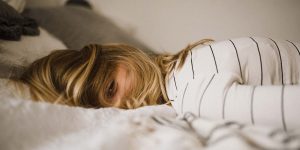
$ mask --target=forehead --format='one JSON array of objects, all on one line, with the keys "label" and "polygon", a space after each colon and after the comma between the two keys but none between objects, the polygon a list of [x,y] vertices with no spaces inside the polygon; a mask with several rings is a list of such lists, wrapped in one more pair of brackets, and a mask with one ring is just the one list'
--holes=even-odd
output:
[{"label": "forehead", "polygon": [[119,64],[118,66],[117,64],[116,71],[116,75],[115,73],[116,77],[120,77],[121,78],[125,77],[127,78],[132,77],[133,74],[131,69],[127,66],[123,64]]}]

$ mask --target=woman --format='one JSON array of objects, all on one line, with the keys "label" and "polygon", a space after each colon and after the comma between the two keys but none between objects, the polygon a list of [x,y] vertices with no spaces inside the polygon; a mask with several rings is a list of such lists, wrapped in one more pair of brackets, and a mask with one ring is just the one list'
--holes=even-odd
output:
[{"label": "woman", "polygon": [[[47,102],[92,108],[108,107],[133,108],[148,105],[162,104],[171,102],[175,110],[179,113],[191,112],[199,116],[216,119],[236,120],[247,123],[258,124],[276,124],[284,129],[298,127],[300,124],[295,117],[299,112],[295,111],[299,105],[298,98],[300,89],[298,85],[300,80],[299,74],[300,70],[299,44],[288,41],[276,41],[272,39],[255,37],[248,37],[207,44],[213,40],[205,39],[188,46],[177,54],[173,55],[166,55],[148,56],[140,50],[128,45],[121,44],[99,45],[88,45],[79,51],[73,50],[63,50],[55,51],[49,55],[32,63],[20,79],[16,80],[17,86],[28,85],[32,99],[39,101],[42,100]],[[266,106],[274,106],[266,112]]]},{"label": "woman", "polygon": [[185,58],[184,62],[179,61],[173,69],[168,71],[169,75],[166,84],[167,93],[173,107],[179,114],[192,113],[201,117],[218,120],[232,120],[254,125],[259,124],[267,125],[280,128],[287,130],[299,128],[300,124],[298,117],[300,113],[299,109],[300,103],[299,99],[300,95],[300,58],[299,43],[283,40],[275,40],[270,38],[258,37],[245,37],[212,43],[203,47],[196,47],[190,50],[183,58]]},{"label": "woman", "polygon": [[[173,67],[177,59],[184,58],[187,53],[193,46],[189,46],[184,50],[176,55],[156,56],[149,56],[142,51],[129,45],[119,44],[97,45],[95,44],[86,46],[80,50],[57,50],[46,56],[33,62],[19,79],[14,79],[17,86],[25,85],[29,87],[30,94],[33,100],[75,106],[98,108],[103,107],[136,108],[141,106],[168,103],[168,98],[165,89],[164,79]],[[203,43],[210,40],[203,40],[193,45],[196,45]]]},{"label": "woman", "polygon": [[107,107],[111,106],[123,108],[134,108],[145,105],[151,105],[165,102],[167,98],[164,88],[162,76],[158,67],[151,58],[138,49],[127,45],[117,44],[109,45],[89,45],[80,50],[62,50],[54,51],[49,55],[33,62],[19,79],[15,80],[18,86],[24,84],[29,87],[31,98],[37,101],[44,101],[52,103],[63,104],[73,106],[90,107],[94,108]]}]

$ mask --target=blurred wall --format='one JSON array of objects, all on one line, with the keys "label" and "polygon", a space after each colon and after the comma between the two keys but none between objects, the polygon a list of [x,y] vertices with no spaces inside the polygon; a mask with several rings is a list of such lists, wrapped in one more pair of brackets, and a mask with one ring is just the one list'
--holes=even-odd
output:
[{"label": "blurred wall", "polygon": [[220,40],[225,39],[243,36],[262,36],[300,41],[300,0],[89,0],[94,6],[95,10],[104,14],[110,18],[121,27],[131,33],[136,37],[157,51],[162,51],[175,52],[183,48],[189,43],[204,38],[212,38],[216,40]]}]

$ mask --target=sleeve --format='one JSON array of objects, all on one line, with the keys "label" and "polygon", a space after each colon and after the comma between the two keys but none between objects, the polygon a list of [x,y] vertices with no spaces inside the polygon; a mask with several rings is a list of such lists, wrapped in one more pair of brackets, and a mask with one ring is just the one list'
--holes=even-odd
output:
[{"label": "sleeve", "polygon": [[209,119],[226,120],[235,121],[248,124],[268,126],[290,130],[298,128],[300,125],[299,115],[300,115],[300,85],[241,85],[238,75],[228,73],[218,73],[209,75],[198,80],[191,80],[184,89],[185,90],[183,95],[178,97],[173,103],[175,110],[180,114],[191,112],[201,117]]},{"label": "sleeve", "polygon": [[224,103],[224,118],[231,120],[242,121],[250,123],[255,125],[256,124],[267,125],[279,127],[285,130],[298,128],[300,125],[300,120],[298,119],[300,114],[300,85],[274,85],[258,86],[242,85],[235,83],[229,88]]}]

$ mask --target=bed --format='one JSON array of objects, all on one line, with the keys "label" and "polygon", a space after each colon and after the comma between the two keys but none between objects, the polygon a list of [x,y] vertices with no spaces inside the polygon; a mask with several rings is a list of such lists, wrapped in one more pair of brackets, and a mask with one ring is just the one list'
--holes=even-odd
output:
[{"label": "bed", "polygon": [[[96,14],[87,6],[80,6],[74,5],[46,8],[20,9],[26,5],[20,3],[14,8],[20,12],[13,15],[20,15],[35,19],[38,25],[39,35],[20,35],[20,39],[16,41],[6,40],[0,40],[0,126],[0,149],[7,150],[34,150],[71,149],[77,150],[88,149],[92,150],[101,149],[164,149],[184,150],[189,149],[271,149],[300,149],[300,131],[298,127],[286,131],[280,128],[264,125],[253,125],[248,123],[229,120],[213,119],[198,116],[191,112],[178,113],[173,107],[166,105],[148,106],[131,110],[126,110],[114,108],[89,109],[31,101],[29,97],[20,97],[14,88],[7,83],[9,78],[18,77],[26,66],[36,59],[46,55],[55,49],[78,49],[91,42],[99,43],[114,42],[122,42],[131,44],[144,50],[149,54],[153,54],[149,48],[120,29],[106,17]],[[94,23],[81,25],[82,19]],[[77,18],[75,19],[61,19],[66,18]]]}]

